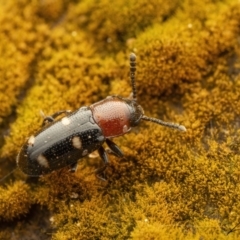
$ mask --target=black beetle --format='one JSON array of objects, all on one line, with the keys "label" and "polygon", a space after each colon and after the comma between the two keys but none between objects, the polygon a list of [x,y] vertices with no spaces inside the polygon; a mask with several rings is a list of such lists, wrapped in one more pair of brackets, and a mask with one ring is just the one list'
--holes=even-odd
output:
[{"label": "black beetle", "polygon": [[[55,170],[66,166],[70,166],[72,171],[76,170],[78,160],[92,152],[97,150],[105,165],[98,173],[104,170],[108,162],[108,156],[102,145],[106,142],[111,151],[118,157],[122,157],[123,153],[115,143],[111,139],[115,137],[123,135],[129,132],[131,128],[137,126],[141,120],[149,121],[172,128],[184,131],[187,129],[182,125],[162,121],[158,119],[145,116],[142,108],[137,101],[137,94],[135,84],[136,56],[133,52],[130,55],[130,76],[132,87],[132,94],[131,98],[125,98],[118,96],[110,96],[103,100],[93,104],[88,107],[82,107],[73,112],[66,111],[60,111],[50,116],[44,118],[44,126],[40,131],[30,137],[22,147],[17,157],[17,163],[20,169],[26,174],[32,176],[37,176],[49,173]],[[59,120],[54,119],[63,113],[66,115]]]}]

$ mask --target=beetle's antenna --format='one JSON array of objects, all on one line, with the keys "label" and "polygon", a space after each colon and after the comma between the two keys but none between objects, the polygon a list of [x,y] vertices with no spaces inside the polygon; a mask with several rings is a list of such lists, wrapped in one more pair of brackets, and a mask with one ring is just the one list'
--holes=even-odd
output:
[{"label": "beetle's antenna", "polygon": [[132,88],[132,96],[133,100],[137,101],[137,93],[135,84],[135,80],[136,64],[136,55],[133,53],[131,53],[130,56],[130,76]]},{"label": "beetle's antenna", "polygon": [[0,180],[0,184],[2,182],[8,177],[15,171],[16,171],[17,167],[15,168],[10,172],[2,178]]},{"label": "beetle's antenna", "polygon": [[169,122],[165,122],[159,119],[148,117],[144,115],[141,119],[145,120],[146,121],[150,121],[158,124],[161,125],[171,128],[178,129],[176,130],[184,131],[185,133],[186,129],[185,126],[174,123]]}]

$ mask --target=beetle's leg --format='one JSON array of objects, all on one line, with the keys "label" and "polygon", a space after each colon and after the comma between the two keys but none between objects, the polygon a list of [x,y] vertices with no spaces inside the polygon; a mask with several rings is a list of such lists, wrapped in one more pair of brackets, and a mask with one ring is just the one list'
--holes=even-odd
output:
[{"label": "beetle's leg", "polygon": [[128,97],[128,99],[133,100],[133,92],[131,92]]},{"label": "beetle's leg", "polygon": [[70,166],[69,172],[74,173],[77,171],[78,164],[76,161],[74,164],[73,162]]},{"label": "beetle's leg", "polygon": [[63,110],[59,111],[55,113],[52,115],[50,116],[55,119],[55,118],[64,113],[66,115],[67,115],[73,111],[70,110]]},{"label": "beetle's leg", "polygon": [[99,154],[96,149],[95,151],[89,154],[88,157],[91,158],[95,158],[99,157]]},{"label": "beetle's leg", "polygon": [[51,116],[48,116],[44,117],[42,124],[42,126],[47,125],[49,123],[54,121],[54,117],[53,119]]},{"label": "beetle's leg", "polygon": [[98,152],[104,163],[104,165],[100,168],[95,171],[96,176],[100,179],[105,181],[107,180],[100,176],[100,174],[102,174],[104,172],[109,162],[107,154],[103,147],[101,146],[98,150]]},{"label": "beetle's leg", "polygon": [[124,156],[124,155],[120,148],[112,141],[110,139],[106,139],[106,142],[108,146],[109,147],[111,152],[109,153],[112,153],[118,157],[120,157],[120,158]]},{"label": "beetle's leg", "polygon": [[45,116],[43,112],[41,110],[40,113],[44,119],[43,120],[42,126],[43,126],[49,123],[54,121],[55,118],[64,113],[65,114],[67,115],[68,114],[72,111],[70,110],[63,110],[59,111],[55,113],[50,116]]}]

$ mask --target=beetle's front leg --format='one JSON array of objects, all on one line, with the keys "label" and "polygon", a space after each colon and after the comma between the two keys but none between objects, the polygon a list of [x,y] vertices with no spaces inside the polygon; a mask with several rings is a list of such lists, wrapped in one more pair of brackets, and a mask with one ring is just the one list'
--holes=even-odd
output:
[{"label": "beetle's front leg", "polygon": [[106,139],[106,142],[109,148],[110,148],[110,152],[108,152],[118,157],[122,158],[124,155],[122,151],[114,142],[109,139]]},{"label": "beetle's front leg", "polygon": [[105,181],[107,180],[100,176],[100,174],[102,174],[104,172],[109,162],[107,154],[103,147],[101,146],[98,150],[99,155],[103,161],[104,165],[100,168],[95,171],[96,176],[100,179],[104,181]]},{"label": "beetle's front leg", "polygon": [[64,114],[69,115],[67,114],[71,113],[71,110],[62,110],[57,112],[56,112],[50,116],[45,116],[45,115],[41,110],[40,113],[43,118],[44,118],[43,121],[42,126],[44,126],[49,123],[54,121],[55,118],[64,113]]}]

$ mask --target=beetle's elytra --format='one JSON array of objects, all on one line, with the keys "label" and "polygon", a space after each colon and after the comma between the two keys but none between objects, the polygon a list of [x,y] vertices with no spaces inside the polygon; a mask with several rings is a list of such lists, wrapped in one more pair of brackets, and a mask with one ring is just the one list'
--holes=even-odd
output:
[{"label": "beetle's elytra", "polygon": [[[93,104],[88,107],[82,107],[72,113],[68,111],[60,111],[50,116],[44,118],[44,125],[42,129],[30,137],[22,147],[17,157],[17,163],[20,169],[26,174],[32,176],[37,176],[49,173],[55,170],[62,168],[66,166],[70,166],[72,171],[76,171],[77,161],[92,152],[97,150],[104,163],[104,169],[108,162],[108,156],[102,145],[106,142],[111,151],[117,156],[122,157],[123,153],[115,143],[111,139],[115,137],[123,135],[129,132],[131,128],[137,126],[141,120],[150,121],[158,124],[177,129],[182,131],[186,131],[185,127],[181,125],[173,123],[165,122],[161,120],[145,116],[142,108],[137,101],[137,94],[135,85],[136,55],[133,53],[130,54],[130,76],[132,87],[132,98],[123,98],[119,96],[110,96],[103,100]],[[54,119],[64,113],[67,115],[58,120]]]}]

